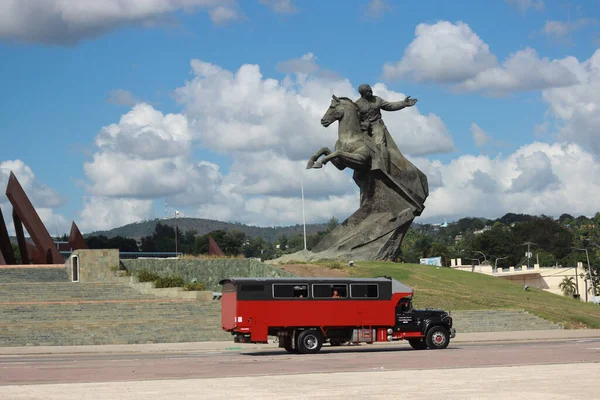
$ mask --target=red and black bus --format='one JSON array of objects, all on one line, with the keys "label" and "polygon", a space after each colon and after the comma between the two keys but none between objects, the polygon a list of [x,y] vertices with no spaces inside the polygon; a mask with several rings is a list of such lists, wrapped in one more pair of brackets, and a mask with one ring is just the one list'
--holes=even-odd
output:
[{"label": "red and black bus", "polygon": [[298,278],[230,278],[221,280],[222,290],[222,329],[232,333],[235,343],[268,343],[268,336],[279,337],[279,346],[291,353],[317,353],[325,342],[335,346],[347,343],[368,343],[407,340],[414,349],[444,349],[455,335],[450,314],[440,310],[415,310],[412,305],[413,288],[389,277],[365,278]]}]

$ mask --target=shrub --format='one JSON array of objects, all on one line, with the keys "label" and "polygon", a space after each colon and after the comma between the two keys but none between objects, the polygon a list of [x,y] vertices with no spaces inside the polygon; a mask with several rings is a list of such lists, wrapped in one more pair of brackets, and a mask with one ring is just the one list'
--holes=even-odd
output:
[{"label": "shrub", "polygon": [[344,267],[344,266],[341,262],[337,261],[333,261],[325,264],[326,267],[332,269],[343,269]]},{"label": "shrub", "polygon": [[194,282],[196,283],[190,283],[185,285],[183,288],[184,291],[201,291],[205,290],[205,286],[204,284],[199,282]]},{"label": "shrub", "polygon": [[153,282],[160,278],[160,276],[155,273],[151,272],[147,270],[140,270],[140,271],[137,275],[140,282]]},{"label": "shrub", "polygon": [[158,277],[155,281],[154,280],[155,288],[162,288],[179,287],[183,287],[185,283],[183,279],[179,276],[168,276],[166,277]]}]

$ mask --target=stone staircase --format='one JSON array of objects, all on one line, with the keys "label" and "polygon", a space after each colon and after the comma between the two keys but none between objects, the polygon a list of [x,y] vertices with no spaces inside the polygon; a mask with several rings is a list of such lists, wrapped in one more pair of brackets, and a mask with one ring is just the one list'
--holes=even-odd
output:
[{"label": "stone staircase", "polygon": [[561,326],[548,321],[522,310],[467,310],[463,311],[452,311],[453,324],[456,329],[458,334],[462,333],[481,332],[523,331],[562,329]]},{"label": "stone staircase", "polygon": [[67,271],[63,268],[16,268],[4,267],[0,269],[0,284],[6,283],[25,282],[67,282],[68,278]]},{"label": "stone staircase", "polygon": [[45,302],[85,300],[117,300],[155,298],[155,296],[144,295],[132,289],[126,285],[111,283],[85,283],[55,282],[29,283],[22,282],[18,283],[10,283],[4,284],[0,283],[0,303],[10,302],[14,303],[25,302]]},{"label": "stone staircase", "polygon": [[231,340],[231,335],[221,330],[221,301],[202,301],[183,299],[158,298],[154,295],[142,294],[125,284],[115,283],[67,283],[24,283],[0,284],[0,346],[76,345],[187,342],[218,340]]}]

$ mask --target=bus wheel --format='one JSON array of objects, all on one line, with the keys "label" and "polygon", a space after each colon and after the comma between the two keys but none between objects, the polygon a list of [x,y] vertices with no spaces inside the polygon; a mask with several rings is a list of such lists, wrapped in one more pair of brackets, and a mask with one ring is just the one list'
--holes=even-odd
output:
[{"label": "bus wheel", "polygon": [[321,333],[316,330],[311,329],[307,329],[302,331],[298,334],[296,344],[296,348],[300,353],[305,354],[313,354],[319,352],[322,346],[323,342],[323,337]]},{"label": "bus wheel", "polygon": [[450,337],[449,333],[447,329],[441,326],[435,326],[428,331],[426,335],[426,340],[427,346],[431,349],[445,349],[449,345]]},{"label": "bus wheel", "polygon": [[423,350],[428,348],[427,344],[426,344],[424,339],[408,339],[408,341],[411,347],[416,350]]}]

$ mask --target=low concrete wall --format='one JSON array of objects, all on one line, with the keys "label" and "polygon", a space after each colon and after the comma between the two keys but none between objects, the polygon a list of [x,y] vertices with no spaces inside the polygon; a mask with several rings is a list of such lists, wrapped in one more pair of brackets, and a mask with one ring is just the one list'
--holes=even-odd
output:
[{"label": "low concrete wall", "polygon": [[206,289],[212,291],[220,291],[221,287],[218,282],[223,278],[232,277],[292,277],[294,275],[278,268],[252,259],[219,259],[197,260],[171,259],[134,259],[130,260],[121,260],[122,264],[134,275],[138,272],[144,269],[155,273],[162,276],[178,275],[187,282],[195,281],[204,283]]},{"label": "low concrete wall", "polygon": [[150,282],[140,282],[135,276],[130,276],[128,277],[122,277],[118,278],[120,282],[127,283],[132,288],[140,293],[153,295],[159,297],[168,298],[191,299],[202,301],[212,301],[214,296],[213,291],[206,290],[202,291],[184,291],[182,287],[164,288],[155,288],[154,283]]},{"label": "low concrete wall", "polygon": [[76,258],[79,266],[78,282],[104,282],[117,281],[117,270],[119,267],[119,249],[101,249],[99,250],[77,250],[72,253],[65,263],[65,266],[69,280],[73,281],[73,270]]}]

